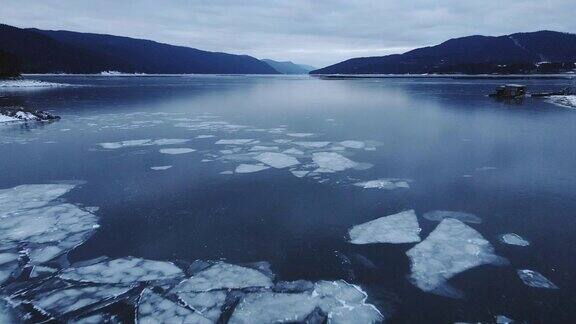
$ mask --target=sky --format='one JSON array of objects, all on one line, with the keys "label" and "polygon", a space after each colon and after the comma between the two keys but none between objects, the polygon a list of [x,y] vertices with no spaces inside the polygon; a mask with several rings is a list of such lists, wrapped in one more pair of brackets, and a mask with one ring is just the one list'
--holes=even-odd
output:
[{"label": "sky", "polygon": [[0,0],[0,23],[21,27],[101,33],[141,38],[206,50],[248,55],[323,67],[352,57],[385,55],[404,52],[417,47],[434,45],[451,38],[472,35],[498,35],[545,29],[576,33],[576,0],[484,0],[480,1],[458,0],[421,0],[403,1],[373,0],[247,0],[243,1],[221,0],[110,1],[106,0]]}]

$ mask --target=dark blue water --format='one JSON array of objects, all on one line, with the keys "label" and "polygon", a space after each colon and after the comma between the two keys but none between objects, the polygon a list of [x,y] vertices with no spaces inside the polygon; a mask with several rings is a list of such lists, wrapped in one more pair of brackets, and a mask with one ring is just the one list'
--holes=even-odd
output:
[{"label": "dark blue water", "polygon": [[[233,263],[268,261],[281,280],[344,279],[362,286],[390,322],[490,322],[500,313],[519,321],[564,323],[576,321],[576,110],[556,106],[543,100],[527,98],[521,102],[499,102],[485,96],[505,80],[439,79],[422,78],[329,80],[306,77],[216,76],[156,77],[62,77],[35,77],[35,79],[75,85],[38,90],[0,91],[5,100],[59,114],[63,120],[49,124],[0,127],[0,188],[8,188],[23,184],[48,183],[59,180],[82,180],[86,183],[66,196],[69,201],[87,206],[99,206],[100,228],[88,241],[70,253],[71,262],[105,255],[112,257],[133,256],[168,261],[223,260]],[[424,239],[437,224],[420,216],[430,210],[466,211],[481,217],[482,224],[469,224],[491,242],[497,254],[510,260],[510,266],[481,266],[459,274],[449,282],[465,293],[465,299],[453,299],[423,292],[409,282],[410,264],[405,252],[414,244],[386,244],[354,245],[347,243],[346,233],[351,226],[409,209],[416,209]],[[374,165],[366,170],[348,170],[316,178],[297,178],[285,169],[270,169],[255,173],[226,175],[220,172],[233,170],[240,162],[221,160],[223,146],[213,144],[223,138],[251,138],[269,144],[291,132],[314,133],[312,137],[296,140],[337,142],[347,140],[369,141],[376,150],[349,150],[349,159]],[[104,150],[97,143],[162,138],[192,139],[186,144],[166,146],[194,148],[196,152],[179,155],[160,154],[161,145]],[[380,178],[412,179],[409,190],[368,190],[351,185],[355,182]],[[559,291],[526,287],[516,274],[517,269],[535,269],[560,287]],[[196,116],[248,127],[234,131],[219,129],[192,130],[176,125]],[[572,84],[568,79],[522,80],[530,90],[556,89]],[[528,247],[507,246],[498,241],[498,234],[514,232],[531,241]],[[151,166],[173,165],[169,170],[154,171]],[[214,138],[196,139],[197,135],[211,134]]]}]

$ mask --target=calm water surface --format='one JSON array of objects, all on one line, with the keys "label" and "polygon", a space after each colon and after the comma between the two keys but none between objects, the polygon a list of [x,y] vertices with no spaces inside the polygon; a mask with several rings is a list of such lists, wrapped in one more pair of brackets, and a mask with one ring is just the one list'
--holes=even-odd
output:
[{"label": "calm water surface", "polygon": [[[86,182],[65,197],[70,202],[99,208],[100,227],[90,239],[69,254],[72,263],[102,256],[116,257],[133,256],[165,261],[222,260],[235,264],[267,260],[280,280],[344,279],[361,286],[390,322],[490,322],[500,313],[519,321],[566,323],[576,321],[576,111],[529,98],[520,103],[498,102],[484,96],[505,81],[461,79],[382,79],[328,80],[306,77],[219,76],[152,77],[33,77],[74,86],[38,90],[0,91],[5,100],[53,112],[63,118],[54,124],[0,127],[0,188],[65,180],[81,180]],[[495,246],[495,253],[510,260],[507,266],[484,265],[461,273],[448,282],[464,292],[465,298],[454,299],[423,292],[409,282],[410,260],[404,253],[415,244],[382,244],[352,245],[346,241],[349,227],[408,209],[416,210],[424,239],[439,223],[422,218],[423,213],[434,210],[464,211],[481,217],[482,224],[469,224]],[[298,178],[287,169],[270,169],[248,174],[227,174],[242,162],[242,153],[254,147],[215,145],[216,140],[241,138],[259,140],[261,146],[295,147],[281,140],[338,142],[348,140],[364,141],[369,149],[346,149],[340,152],[351,160],[373,167]],[[516,274],[517,269],[535,269],[560,287],[557,291],[526,287]],[[104,149],[97,143],[164,138],[191,139],[188,143]],[[359,188],[352,183],[382,178],[410,179],[410,189],[384,190]],[[571,84],[571,80],[523,80],[531,90],[554,89]],[[504,245],[497,238],[502,233],[517,233],[532,243],[527,247]],[[160,153],[162,148],[193,148],[196,152],[173,155]],[[218,121],[203,129],[193,126],[203,121]],[[287,133],[312,133],[307,137],[293,137]],[[149,168],[168,165],[173,167],[162,171]],[[311,160],[302,158],[303,169]]]}]

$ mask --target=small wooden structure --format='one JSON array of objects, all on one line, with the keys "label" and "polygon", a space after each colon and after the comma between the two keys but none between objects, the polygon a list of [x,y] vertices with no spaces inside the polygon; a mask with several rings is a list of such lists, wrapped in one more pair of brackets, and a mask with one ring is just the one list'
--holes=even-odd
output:
[{"label": "small wooden structure", "polygon": [[525,85],[513,84],[507,84],[497,87],[495,93],[488,95],[491,97],[507,99],[521,98],[525,96],[526,94],[526,87]]}]

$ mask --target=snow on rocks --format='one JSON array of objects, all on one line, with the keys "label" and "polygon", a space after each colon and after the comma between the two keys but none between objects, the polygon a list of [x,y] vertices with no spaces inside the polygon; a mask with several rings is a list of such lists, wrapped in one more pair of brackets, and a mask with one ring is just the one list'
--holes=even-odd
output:
[{"label": "snow on rocks", "polygon": [[66,280],[71,280],[79,282],[84,282],[114,284],[126,284],[145,281],[165,280],[178,278],[183,276],[182,270],[170,262],[147,260],[139,258],[128,257],[126,258],[120,258],[85,266],[74,268],[70,268],[63,270],[59,277]]},{"label": "snow on rocks", "polygon": [[535,271],[526,269],[517,270],[518,275],[525,285],[536,288],[555,289],[559,288],[552,282],[541,274]]},{"label": "snow on rocks", "polygon": [[379,189],[392,190],[400,188],[410,188],[408,180],[398,179],[376,179],[378,180],[373,180],[362,182],[354,183],[354,185],[365,189]]},{"label": "snow on rocks", "polygon": [[332,152],[317,152],[312,154],[312,158],[313,162],[320,168],[315,171],[318,172],[334,172],[343,171],[357,166],[356,162],[353,161],[345,157],[338,153]]},{"label": "snow on rocks", "polygon": [[446,282],[454,276],[466,270],[485,264],[492,264],[501,265],[507,263],[506,259],[494,254],[494,250],[490,243],[482,237],[482,235],[462,222],[452,218],[446,218],[433,230],[427,238],[406,252],[411,261],[411,271],[410,278],[413,284],[424,291],[456,298],[462,295],[458,290],[449,286]]},{"label": "snow on rocks", "polygon": [[147,288],[142,291],[139,300],[137,314],[137,323],[142,324],[167,323],[189,323],[208,324],[214,322],[193,311],[180,305],[154,292],[151,289]]},{"label": "snow on rocks", "polygon": [[435,211],[427,212],[422,216],[426,219],[433,221],[441,221],[447,218],[456,219],[463,222],[467,223],[480,224],[482,221],[482,219],[474,214],[457,211],[448,211],[439,210]]},{"label": "snow on rocks", "polygon": [[237,173],[252,173],[257,172],[268,169],[270,168],[264,165],[263,165],[242,164],[241,164],[237,166],[234,172]]},{"label": "snow on rocks", "polygon": [[285,168],[293,166],[300,164],[300,162],[295,158],[291,156],[282,153],[268,152],[257,155],[254,159],[260,162],[268,165],[274,168],[279,168],[277,169]]},{"label": "snow on rocks", "polygon": [[420,242],[420,229],[416,215],[414,210],[409,210],[383,217],[352,227],[349,231],[350,242],[354,244],[387,243],[407,243]]},{"label": "snow on rocks", "polygon": [[161,153],[171,155],[175,155],[191,153],[196,151],[195,149],[187,148],[166,148],[158,150]]},{"label": "snow on rocks", "polygon": [[271,287],[272,283],[271,279],[260,272],[256,270],[235,265],[219,262],[183,281],[174,290],[179,293],[184,292],[201,292],[219,289],[238,289],[250,287]]},{"label": "snow on rocks", "polygon": [[529,246],[530,244],[531,243],[520,236],[514,233],[508,233],[500,236],[501,243],[502,242],[506,244],[520,246]]}]

